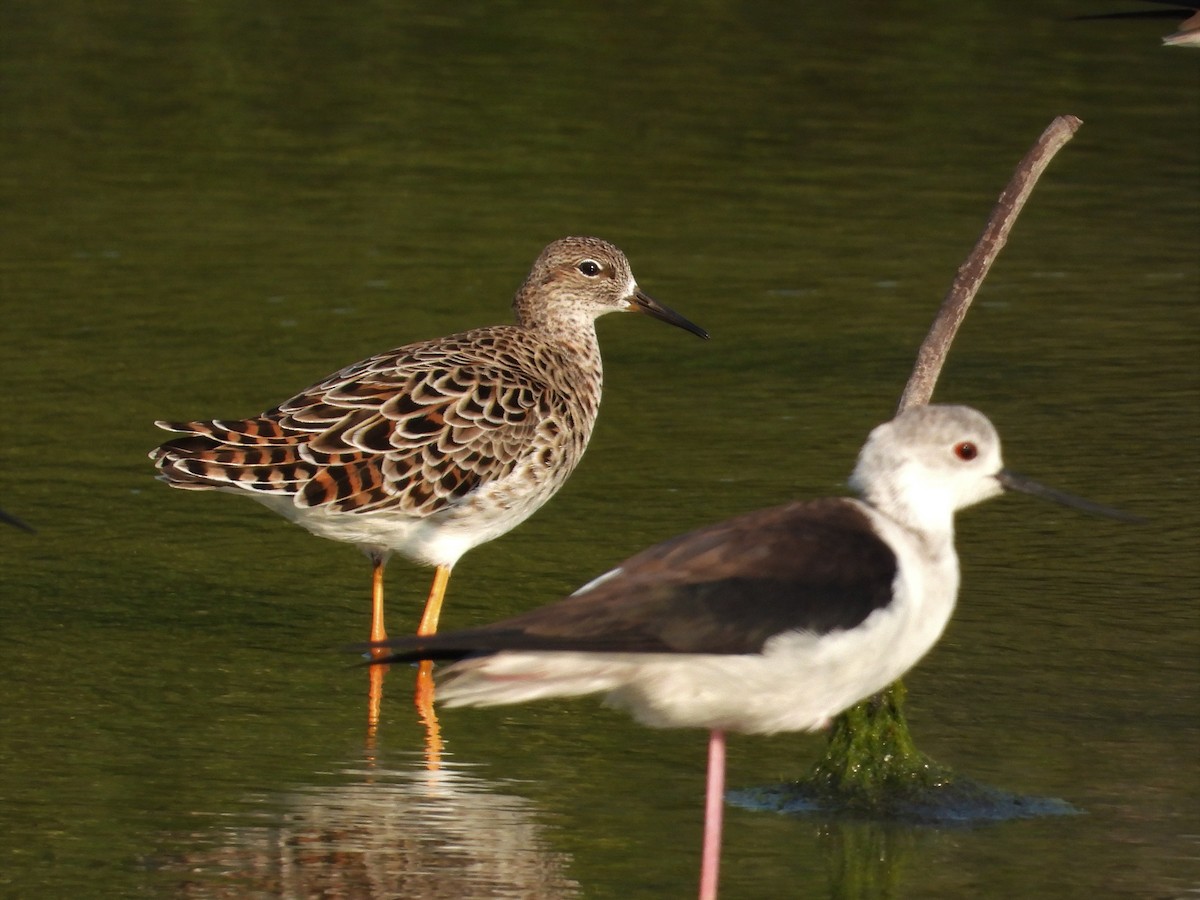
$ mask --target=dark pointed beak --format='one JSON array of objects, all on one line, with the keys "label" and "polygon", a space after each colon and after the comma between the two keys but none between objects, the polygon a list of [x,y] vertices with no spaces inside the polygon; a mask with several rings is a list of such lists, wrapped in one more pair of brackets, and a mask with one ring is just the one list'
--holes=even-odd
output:
[{"label": "dark pointed beak", "polygon": [[705,340],[709,339],[709,334],[706,330],[695,324],[670,308],[660,304],[652,298],[639,290],[630,298],[632,302],[631,310],[644,313],[696,335]]},{"label": "dark pointed beak", "polygon": [[1019,492],[1053,501],[1061,505],[1077,509],[1092,514],[1130,523],[1145,523],[1145,519],[1110,507],[1104,506],[1046,486],[1004,468],[995,476],[1000,485],[1007,490]]}]

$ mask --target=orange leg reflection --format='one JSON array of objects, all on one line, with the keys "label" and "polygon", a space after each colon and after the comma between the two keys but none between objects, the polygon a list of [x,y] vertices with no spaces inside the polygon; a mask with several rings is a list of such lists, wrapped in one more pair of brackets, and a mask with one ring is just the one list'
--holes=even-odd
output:
[{"label": "orange leg reflection", "polygon": [[425,745],[426,768],[432,771],[440,768],[443,746],[438,719],[434,710],[434,686],[432,674],[433,665],[432,661],[423,661],[419,663],[416,683],[415,704],[426,732]]},{"label": "orange leg reflection", "polygon": [[373,763],[383,692],[383,683],[387,672],[390,667],[386,665],[370,665],[368,669],[369,684],[368,697],[368,723],[366,745],[369,760]]}]

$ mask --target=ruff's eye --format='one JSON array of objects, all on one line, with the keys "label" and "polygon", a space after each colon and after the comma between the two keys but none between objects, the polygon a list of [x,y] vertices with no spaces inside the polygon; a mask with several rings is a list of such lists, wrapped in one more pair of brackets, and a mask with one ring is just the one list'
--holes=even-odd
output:
[{"label": "ruff's eye", "polygon": [[968,441],[958,443],[954,446],[953,451],[956,457],[964,461],[970,461],[975,459],[978,455],[978,448],[975,443]]},{"label": "ruff's eye", "polygon": [[577,269],[584,275],[590,278],[595,277],[601,273],[601,266],[595,261],[589,259],[581,262],[577,265]]}]

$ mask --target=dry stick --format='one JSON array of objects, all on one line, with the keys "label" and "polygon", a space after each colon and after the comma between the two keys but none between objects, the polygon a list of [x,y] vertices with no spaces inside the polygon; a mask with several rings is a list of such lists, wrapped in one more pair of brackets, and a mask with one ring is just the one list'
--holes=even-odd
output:
[{"label": "dry stick", "polygon": [[952,342],[981,284],[1007,240],[1009,232],[1040,176],[1056,153],[1071,139],[1083,122],[1073,115],[1056,117],[1019,164],[1004,192],[1000,196],[984,230],[967,260],[962,264],[926,338],[920,348],[915,366],[901,398],[897,414],[911,407],[929,403]]},{"label": "dry stick", "polygon": [[[904,686],[898,680],[881,694],[837,716],[823,757],[810,772],[809,783],[820,793],[831,792],[845,802],[865,787],[876,799],[889,792],[888,784],[912,784],[915,771],[929,776],[935,771],[932,762],[915,750],[903,713]],[[1002,247],[1016,217],[1051,158],[1070,139],[1083,122],[1074,116],[1061,116],[1055,119],[1020,163],[1008,185],[1000,197],[977,244],[960,269],[919,352],[916,364],[903,394],[898,411],[928,403],[954,337],[977,290]],[[945,779],[949,773],[940,770],[935,777]]]}]

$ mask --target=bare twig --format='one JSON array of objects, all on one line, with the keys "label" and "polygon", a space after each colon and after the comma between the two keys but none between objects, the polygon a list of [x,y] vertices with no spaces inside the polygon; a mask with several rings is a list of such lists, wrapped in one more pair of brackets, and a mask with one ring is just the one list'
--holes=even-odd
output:
[{"label": "bare twig", "polygon": [[[811,796],[830,806],[877,810],[888,807],[900,794],[910,800],[922,788],[943,798],[946,785],[953,779],[953,773],[938,765],[915,748],[903,712],[904,685],[899,680],[882,692],[835,717],[825,753],[804,782]],[[1072,137],[1083,122],[1074,116],[1062,116],[1055,119],[1018,166],[1007,188],[1001,195],[981,237],[959,271],[918,354],[916,365],[902,396],[898,411],[928,403],[953,339],[979,287],[1006,240],[1009,231],[1038,178],[1056,152]]]},{"label": "bare twig", "polygon": [[1007,239],[1012,226],[1040,176],[1059,149],[1072,138],[1083,122],[1079,118],[1067,115],[1055,119],[1018,165],[1008,185],[1000,196],[984,230],[967,260],[962,264],[929,332],[920,349],[914,369],[901,398],[897,412],[929,402],[952,342],[979,288]]}]

